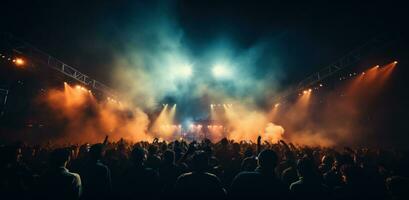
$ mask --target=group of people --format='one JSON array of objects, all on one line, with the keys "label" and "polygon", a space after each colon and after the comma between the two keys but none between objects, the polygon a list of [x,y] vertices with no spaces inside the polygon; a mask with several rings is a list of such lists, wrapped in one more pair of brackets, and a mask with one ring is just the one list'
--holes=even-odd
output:
[{"label": "group of people", "polygon": [[281,199],[408,199],[408,154],[402,151],[398,151],[362,148],[337,150],[333,148],[299,146],[281,141],[274,143],[263,142],[259,136],[257,143],[231,141],[225,138],[215,144],[208,140],[190,142],[179,140],[170,142],[154,140],[153,142],[139,142],[135,143],[123,140],[109,142],[107,136],[103,142],[91,145],[90,144],[61,146],[44,145],[40,146],[32,146],[22,143],[0,145],[0,195],[2,199],[152,199],[250,199],[254,198]]}]

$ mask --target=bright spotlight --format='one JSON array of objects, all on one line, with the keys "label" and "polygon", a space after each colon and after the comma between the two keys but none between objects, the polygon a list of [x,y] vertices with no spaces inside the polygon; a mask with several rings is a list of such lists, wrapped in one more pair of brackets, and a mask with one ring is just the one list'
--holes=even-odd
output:
[{"label": "bright spotlight", "polygon": [[280,106],[279,105],[281,104],[277,103],[273,106],[276,108]]},{"label": "bright spotlight", "polygon": [[396,65],[398,62],[399,61],[396,61],[392,62]]},{"label": "bright spotlight", "polygon": [[16,65],[19,66],[21,66],[25,64],[25,61],[21,58],[17,58],[14,60]]},{"label": "bright spotlight", "polygon": [[190,65],[186,65],[180,68],[178,73],[183,77],[185,77],[186,78],[191,76],[193,72],[192,70],[192,66]]},{"label": "bright spotlight", "polygon": [[227,77],[231,76],[231,71],[226,66],[221,64],[216,64],[218,65],[213,66],[212,71],[214,77],[221,78],[229,78]]}]

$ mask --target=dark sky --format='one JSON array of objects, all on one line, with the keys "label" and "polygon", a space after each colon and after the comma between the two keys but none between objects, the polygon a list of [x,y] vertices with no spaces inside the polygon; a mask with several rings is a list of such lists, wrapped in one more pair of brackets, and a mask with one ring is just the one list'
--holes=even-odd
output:
[{"label": "dark sky", "polygon": [[166,12],[183,32],[184,41],[193,53],[200,53],[206,44],[218,37],[228,38],[233,41],[237,48],[247,48],[264,39],[275,40],[274,44],[279,48],[279,55],[283,55],[282,63],[288,76],[282,82],[290,82],[298,80],[324,66],[375,35],[387,31],[399,29],[406,24],[405,17],[407,12],[404,8],[404,4],[392,1],[313,1],[301,1],[297,2],[289,1],[160,1],[64,1],[46,0],[24,1],[14,0],[12,1],[2,1],[0,9],[1,29],[22,38],[58,58],[103,82],[109,82],[109,65],[105,65],[112,59],[112,52],[119,50],[128,39],[121,33],[128,31],[135,21]]}]

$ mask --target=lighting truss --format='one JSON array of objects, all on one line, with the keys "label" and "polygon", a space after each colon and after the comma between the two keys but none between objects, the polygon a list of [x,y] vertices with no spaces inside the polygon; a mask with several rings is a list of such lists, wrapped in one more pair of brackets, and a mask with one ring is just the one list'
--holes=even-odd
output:
[{"label": "lighting truss", "polygon": [[377,49],[381,48],[395,40],[398,36],[398,34],[381,34],[371,39],[362,45],[356,48],[334,62],[318,71],[308,76],[304,79],[300,81],[297,85],[286,91],[284,91],[282,96],[275,99],[278,101],[285,99],[289,96],[298,92],[304,89],[312,86],[321,82],[325,79],[335,74],[341,70],[350,66],[356,63],[364,56]]},{"label": "lighting truss", "polygon": [[67,76],[72,78],[78,81],[83,84],[88,86],[93,89],[97,90],[109,96],[116,96],[114,90],[110,88],[102,83],[94,79],[83,73],[71,66],[44,52],[40,50],[32,45],[25,42],[17,38],[10,34],[4,33],[2,35],[2,39],[16,52],[27,56],[31,59],[42,64],[46,65],[51,68],[60,72]]}]

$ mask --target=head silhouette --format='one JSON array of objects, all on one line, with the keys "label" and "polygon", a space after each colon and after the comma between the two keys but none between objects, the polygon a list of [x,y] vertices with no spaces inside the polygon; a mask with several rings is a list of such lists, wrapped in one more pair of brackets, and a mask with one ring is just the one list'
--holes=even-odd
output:
[{"label": "head silhouette", "polygon": [[208,169],[208,154],[203,151],[196,151],[192,159],[192,167],[193,171],[197,171],[202,172]]},{"label": "head silhouette", "polygon": [[131,155],[131,157],[133,161],[136,165],[142,165],[144,161],[146,158],[146,154],[144,149],[140,147],[136,147],[132,150]]},{"label": "head silhouette", "polygon": [[173,164],[175,160],[175,155],[174,151],[170,150],[166,150],[163,154],[163,160],[164,164]]},{"label": "head silhouette", "polygon": [[314,177],[316,175],[314,165],[312,160],[307,157],[304,157],[299,160],[298,159],[297,166],[297,170],[300,176],[305,178]]},{"label": "head silhouette", "polygon": [[104,151],[104,145],[100,143],[92,145],[89,152],[90,154],[91,159],[95,160],[99,160],[103,157]]},{"label": "head silhouette", "polygon": [[269,170],[273,170],[276,166],[277,165],[278,157],[276,153],[272,150],[271,149],[267,149],[260,152],[260,153],[258,157],[258,164],[261,168]]},{"label": "head silhouette", "polygon": [[58,148],[60,149],[55,149],[55,150],[51,152],[49,159],[50,159],[50,163],[52,166],[59,167],[65,167],[67,163],[69,160],[70,155],[70,151],[68,149],[62,148]]}]

